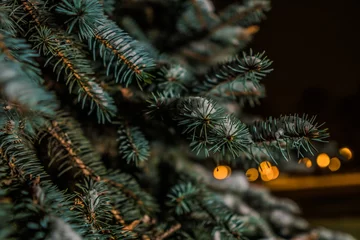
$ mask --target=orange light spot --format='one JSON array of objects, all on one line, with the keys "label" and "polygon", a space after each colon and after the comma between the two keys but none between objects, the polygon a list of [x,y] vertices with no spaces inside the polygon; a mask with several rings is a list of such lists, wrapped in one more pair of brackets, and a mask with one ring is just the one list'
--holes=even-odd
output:
[{"label": "orange light spot", "polygon": [[331,171],[336,171],[340,168],[341,164],[340,160],[336,157],[334,157],[330,159],[330,163],[328,167]]},{"label": "orange light spot", "polygon": [[272,169],[272,180],[276,180],[274,179],[278,178],[279,174],[280,174],[279,170],[276,166],[272,166],[271,171]]},{"label": "orange light spot", "polygon": [[345,147],[344,147],[340,149],[339,152],[340,154],[349,160],[351,159],[353,155],[351,150],[349,148]]},{"label": "orange light spot", "polygon": [[317,158],[317,163],[319,167],[323,168],[327,167],[330,163],[330,158],[326,153],[322,153],[318,155]]},{"label": "orange light spot", "polygon": [[246,173],[246,177],[247,177],[249,181],[256,181],[258,179],[259,175],[259,173],[256,168],[251,168],[247,170]]},{"label": "orange light spot", "polygon": [[220,166],[215,167],[214,172],[213,170],[213,175],[215,179],[221,180],[226,179],[229,175],[230,174],[229,169],[231,169],[227,166],[220,165]]}]

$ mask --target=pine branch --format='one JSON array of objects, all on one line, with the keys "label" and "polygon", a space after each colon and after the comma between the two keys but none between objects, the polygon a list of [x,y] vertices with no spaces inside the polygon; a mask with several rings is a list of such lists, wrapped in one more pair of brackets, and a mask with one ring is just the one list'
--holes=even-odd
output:
[{"label": "pine branch", "polygon": [[84,185],[78,184],[79,192],[77,192],[77,197],[75,200],[75,204],[72,209],[81,213],[86,221],[86,225],[88,226],[88,230],[84,235],[89,238],[97,237],[115,239],[135,239],[133,234],[114,225],[110,225],[109,223],[111,220],[111,210],[112,210],[106,190],[101,182],[94,182],[90,179],[86,179]]},{"label": "pine branch", "polygon": [[94,73],[91,67],[91,63],[80,49],[74,45],[72,39],[54,32],[54,30],[46,27],[35,28],[38,31],[29,38],[34,43],[39,51],[43,53],[47,58],[47,64],[53,64],[53,70],[57,72],[57,79],[59,80],[60,76],[64,74],[65,82],[69,87],[69,91],[72,92],[75,84],[77,85],[78,102],[82,103],[83,109],[87,100],[90,100],[90,110],[89,114],[96,109],[97,116],[100,123],[104,123],[106,121],[111,121],[111,117],[115,115],[117,111],[112,98],[95,82]]},{"label": "pine branch", "polygon": [[133,163],[138,166],[149,158],[150,152],[150,148],[148,140],[145,137],[138,127],[129,126],[129,123],[126,121],[122,121],[118,131],[119,137],[117,140],[119,143],[119,151],[123,156],[126,160],[128,164]]},{"label": "pine branch", "polygon": [[264,85],[260,84],[254,84],[253,82],[249,81],[242,82],[238,81],[234,81],[223,85],[216,89],[216,91],[212,91],[211,95],[215,97],[218,101],[225,100],[229,100],[230,102],[235,101],[241,106],[243,106],[248,103],[253,107],[260,104],[260,99],[265,97],[265,89]]},{"label": "pine branch", "polygon": [[[210,38],[214,34],[229,26],[232,26],[236,24],[240,24],[254,22],[253,20],[258,20],[260,16],[264,16],[262,12],[268,10],[269,6],[268,1],[252,1],[250,0],[246,6],[247,7],[237,8],[240,11],[230,14],[226,11],[219,16],[218,19],[214,18],[211,26],[200,31],[193,32],[192,34],[185,34],[181,33],[172,37],[171,41],[165,46],[165,51],[171,51],[175,49],[173,48],[179,49],[192,43],[198,41],[203,41]],[[235,8],[230,8],[231,11]]]},{"label": "pine branch", "polygon": [[58,172],[60,176],[68,171],[72,170],[74,178],[78,176],[89,178],[96,182],[104,183],[109,194],[113,206],[121,211],[123,216],[126,221],[140,218],[141,214],[150,214],[157,210],[153,199],[148,194],[144,193],[134,179],[128,175],[107,170],[100,160],[99,156],[95,154],[90,143],[83,134],[78,123],[71,119],[65,114],[58,114],[57,120],[52,121],[42,138],[42,141],[48,140],[48,152],[50,159],[49,165],[55,164],[58,161]]},{"label": "pine branch", "polygon": [[[17,226],[17,231],[13,234],[21,238],[24,237],[30,238],[32,236],[36,239],[44,239],[47,234],[52,232],[53,228],[53,221],[57,219],[67,226],[68,234],[72,235],[73,239],[82,239],[72,229],[79,229],[79,225],[75,225],[76,216],[68,210],[70,202],[66,201],[64,197],[64,193],[60,192],[54,185],[47,180],[49,177],[38,160],[34,151],[31,146],[31,141],[36,136],[31,136],[31,132],[27,133],[27,128],[23,128],[21,122],[23,121],[14,109],[9,110],[1,110],[1,123],[2,127],[0,131],[0,179],[1,187],[7,189],[7,196],[11,199],[13,199],[16,206],[13,210],[14,217],[11,221]],[[68,224],[58,218],[62,217]]]},{"label": "pine branch", "polygon": [[191,149],[198,154],[203,151],[205,156],[209,156],[211,151],[214,154],[219,154],[224,157],[230,154],[233,157],[238,157],[242,152],[247,151],[247,147],[252,143],[246,126],[233,116],[226,114],[225,109],[219,106],[212,100],[200,97],[168,98],[161,96],[158,98],[154,96],[154,101],[149,101],[150,105],[148,114],[164,116],[168,114],[177,125],[173,127],[180,127],[182,134],[185,134],[190,142]]},{"label": "pine branch", "polygon": [[100,161],[100,157],[96,155],[93,151],[89,141],[84,137],[81,129],[78,123],[70,118],[67,114],[59,112],[56,120],[51,121],[51,123],[43,133],[41,139],[47,138],[48,144],[48,153],[50,160],[47,166],[50,166],[54,163],[62,163],[58,166],[59,176],[73,169],[75,170],[74,177],[76,177],[80,174],[86,177],[90,177],[96,180],[100,178],[99,174],[105,174],[105,169]]},{"label": "pine branch", "polygon": [[271,61],[267,59],[264,52],[259,54],[254,55],[251,49],[249,55],[244,52],[242,54],[242,59],[237,56],[232,60],[219,65],[208,72],[205,77],[203,82],[198,84],[193,91],[201,94],[210,95],[217,91],[221,87],[228,86],[232,91],[233,83],[239,82],[244,84],[248,81],[252,82],[256,88],[259,86],[259,81],[261,80],[269,73],[273,70],[269,68],[272,63]]},{"label": "pine branch", "polygon": [[76,24],[78,33],[81,37],[89,40],[89,46],[93,53],[95,59],[97,51],[103,59],[103,63],[107,66],[107,75],[109,75],[110,70],[113,71],[113,75],[116,81],[123,83],[128,86],[134,78],[141,89],[141,83],[150,83],[153,77],[149,72],[154,66],[154,62],[142,48],[136,44],[137,42],[121,29],[115,23],[104,16],[101,4],[96,0],[86,0],[84,4],[71,0],[64,0],[57,8],[58,13],[70,16],[70,20],[69,32],[71,32]]},{"label": "pine branch", "polygon": [[166,66],[161,68],[160,75],[161,77],[156,79],[157,87],[163,94],[170,97],[174,97],[179,96],[186,92],[188,92],[189,85],[195,80],[194,77],[190,71],[184,67],[180,65],[176,65],[172,65],[167,67]]},{"label": "pine branch", "polygon": [[[151,215],[158,211],[158,207],[154,200],[152,196],[142,190],[139,185],[131,176],[124,173],[120,173],[117,171],[108,171],[107,175],[101,179],[108,186],[112,196],[117,198],[113,200],[117,209],[128,209],[129,214],[139,219],[142,214]],[[132,207],[130,208],[126,208],[123,206],[128,206],[129,202]],[[125,196],[128,202],[121,200]],[[140,212],[137,211],[140,210]]]},{"label": "pine branch", "polygon": [[297,115],[289,116],[282,116],[277,119],[270,118],[264,122],[258,121],[249,126],[248,125],[249,131],[252,136],[255,146],[264,149],[267,154],[275,161],[275,160],[272,156],[272,152],[280,151],[285,159],[289,159],[290,155],[289,154],[290,149],[296,149],[298,154],[303,157],[303,151],[308,152],[313,155],[316,150],[312,142],[326,142],[326,140],[329,136],[327,129],[320,129],[324,125],[315,123],[315,117],[308,118],[306,114],[301,117]]},{"label": "pine branch", "polygon": [[2,30],[9,33],[10,36],[15,36],[16,32],[16,28],[15,24],[12,20],[9,15],[10,15],[12,11],[11,7],[6,5],[2,3],[0,3],[0,30]]},{"label": "pine branch", "polygon": [[2,95],[9,101],[16,105],[19,105],[23,107],[23,111],[31,111],[36,112],[44,117],[51,117],[55,115],[55,112],[58,107],[56,100],[54,95],[46,91],[42,87],[35,83],[29,78],[27,74],[22,71],[21,67],[15,62],[8,62],[0,59],[0,83]]}]

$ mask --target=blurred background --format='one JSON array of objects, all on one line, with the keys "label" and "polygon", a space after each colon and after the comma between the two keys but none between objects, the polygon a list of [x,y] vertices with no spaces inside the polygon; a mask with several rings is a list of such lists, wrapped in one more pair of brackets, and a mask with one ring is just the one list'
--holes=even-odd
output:
[{"label": "blurred background", "polygon": [[[281,173],[277,179],[266,182],[257,180],[254,184],[265,184],[270,188],[274,195],[291,198],[297,202],[303,210],[304,215],[311,223],[348,232],[360,239],[360,128],[360,123],[358,115],[360,100],[360,43],[358,14],[360,9],[360,0],[330,1],[324,0],[304,1],[273,0],[272,5],[272,10],[267,13],[267,19],[260,24],[260,30],[250,45],[256,52],[264,50],[273,62],[274,71],[266,78],[267,97],[263,100],[261,105],[254,108],[247,108],[246,111],[263,117],[294,113],[305,113],[318,116],[318,122],[326,122],[325,126],[330,129],[331,139],[337,143],[331,146],[337,151],[344,147],[351,151],[351,158],[345,156],[346,161],[341,161],[341,167],[334,171],[319,167],[316,161],[316,155],[312,162],[313,172],[305,174],[293,173],[289,171],[285,173]],[[235,0],[219,0],[214,2],[219,8]]]}]

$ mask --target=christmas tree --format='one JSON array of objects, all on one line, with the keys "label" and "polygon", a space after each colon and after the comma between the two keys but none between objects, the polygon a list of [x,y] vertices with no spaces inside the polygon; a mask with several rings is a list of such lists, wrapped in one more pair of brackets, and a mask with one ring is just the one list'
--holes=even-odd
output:
[{"label": "christmas tree", "polygon": [[244,105],[255,105],[266,95],[263,82],[272,71],[272,63],[264,53],[247,49],[247,45],[259,29],[257,25],[271,8],[268,0],[249,0],[216,10],[210,0],[125,0],[121,1],[75,0],[1,0],[0,5],[0,83],[2,107],[0,117],[0,184],[0,239],[175,239],[354,239],[348,235],[324,229],[313,229],[299,216],[300,210],[294,202],[273,197],[265,189],[249,185],[243,170],[253,165],[273,175],[264,159],[274,165],[292,160],[294,156],[301,157],[315,152],[315,143],[327,141],[328,130],[316,122],[314,117],[293,115],[257,120],[243,112]]}]

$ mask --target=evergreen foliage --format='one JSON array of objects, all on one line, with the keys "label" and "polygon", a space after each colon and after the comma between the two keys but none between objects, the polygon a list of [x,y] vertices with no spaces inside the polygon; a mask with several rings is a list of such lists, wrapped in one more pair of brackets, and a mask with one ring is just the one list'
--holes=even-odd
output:
[{"label": "evergreen foliage", "polygon": [[[296,228],[288,234],[281,231],[281,227],[272,229],[265,215],[244,212],[231,208],[209,183],[208,172],[223,160],[235,166],[240,162],[257,162],[261,154],[275,161],[288,160],[293,150],[299,154],[315,152],[314,142],[327,140],[328,132],[311,117],[294,115],[254,122],[243,121],[243,112],[238,109],[248,103],[252,106],[265,96],[263,83],[272,70],[270,61],[264,53],[244,49],[258,29],[256,25],[270,8],[269,0],[249,0],[217,10],[210,0],[131,0],[127,1],[69,0],[54,1],[32,0],[1,0],[0,6],[0,135],[0,239],[156,239],[269,239],[273,237],[288,239],[292,235],[309,232],[308,228]],[[199,160],[204,166],[199,171]]]}]

